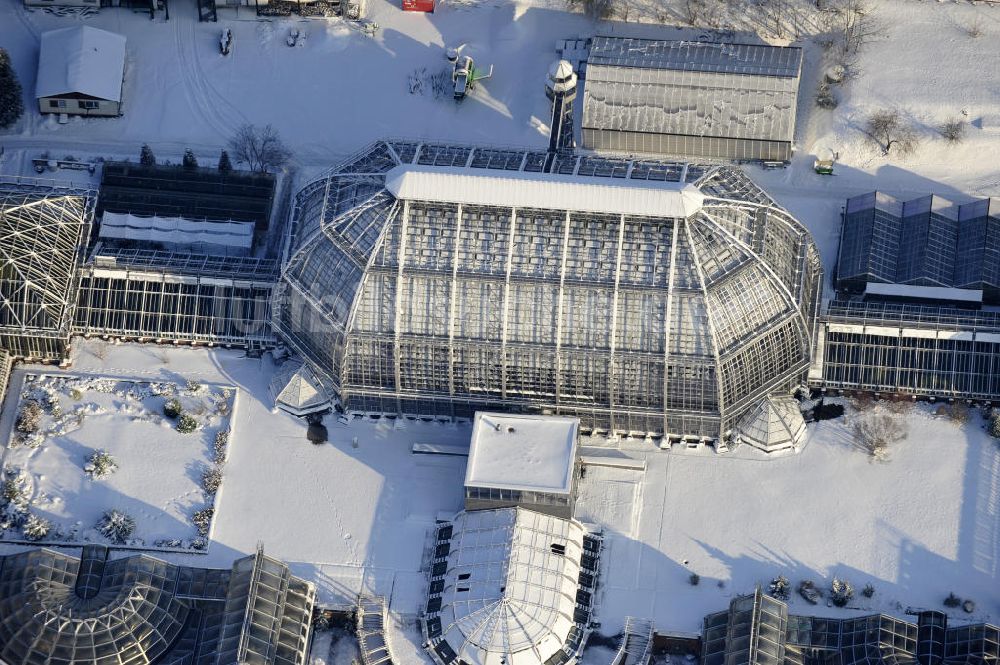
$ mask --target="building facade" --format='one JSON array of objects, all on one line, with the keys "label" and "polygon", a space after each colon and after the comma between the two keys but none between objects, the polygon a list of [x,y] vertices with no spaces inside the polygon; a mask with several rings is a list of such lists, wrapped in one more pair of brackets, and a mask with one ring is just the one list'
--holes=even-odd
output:
[{"label": "building facade", "polygon": [[705,617],[702,634],[703,645],[701,665],[968,665],[972,663],[996,663],[1000,654],[1000,628],[991,624],[966,624],[949,628],[946,614],[935,611],[920,611],[915,624],[883,614],[846,618],[815,617],[790,614],[786,603],[766,595],[758,588],[756,593],[735,598],[727,611],[712,614]]},{"label": "building facade", "polygon": [[726,436],[743,414],[767,396],[799,384],[808,365],[821,281],[820,259],[808,231],[735,168],[558,154],[545,174],[546,152],[388,141],[374,144],[299,192],[293,214],[293,238],[275,300],[274,325],[279,336],[323,373],[348,411],[468,418],[481,409],[578,416],[582,430],[712,440]]},{"label": "building facade", "polygon": [[982,199],[962,206],[932,195],[903,201],[878,191],[848,199],[845,209],[837,264],[836,283],[838,290],[861,294],[869,283],[881,283],[977,290],[982,291],[984,303],[1000,304],[1000,199]]},{"label": "building facade", "polygon": [[121,115],[125,66],[126,40],[124,36],[88,26],[79,26],[59,29],[43,33],[41,37],[36,85],[36,96],[41,114],[58,114],[113,117]]}]

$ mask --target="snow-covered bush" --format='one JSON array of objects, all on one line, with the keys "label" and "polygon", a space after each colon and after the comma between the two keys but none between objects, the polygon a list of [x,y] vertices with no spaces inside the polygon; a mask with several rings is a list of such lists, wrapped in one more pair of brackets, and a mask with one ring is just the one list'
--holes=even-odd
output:
[{"label": "snow-covered bush", "polygon": [[943,601],[944,606],[951,608],[957,607],[962,603],[961,598],[957,597],[953,592]]},{"label": "snow-covered bush", "polygon": [[887,461],[891,445],[904,439],[907,434],[907,427],[900,419],[892,414],[864,414],[856,418],[851,425],[851,431],[855,445],[867,452],[874,459],[878,461]]},{"label": "snow-covered bush", "polygon": [[700,582],[700,576],[695,573],[691,573],[689,577],[689,583],[693,586],[697,586]]},{"label": "snow-covered bush", "polygon": [[829,84],[824,82],[820,85],[815,98],[816,105],[821,108],[831,110],[837,108],[839,102],[837,98],[834,94]]},{"label": "snow-covered bush", "polygon": [[899,111],[894,109],[882,109],[874,112],[866,119],[864,131],[881,147],[883,155],[889,155],[894,147],[897,154],[905,155],[914,151],[919,142],[919,137],[913,125],[907,121]]},{"label": "snow-covered bush", "polygon": [[870,582],[863,587],[862,594],[865,598],[872,598],[875,592],[874,586]]},{"label": "snow-covered bush", "polygon": [[30,501],[28,490],[28,477],[23,471],[8,468],[4,470],[4,478],[0,484],[0,530],[15,528],[21,525],[27,517]]},{"label": "snow-covered bush", "polygon": [[50,521],[46,519],[33,514],[29,514],[22,527],[22,533],[25,539],[31,541],[37,541],[47,537],[51,529],[52,525]]},{"label": "snow-covered bush", "polygon": [[218,465],[224,463],[227,453],[227,449],[229,438],[229,432],[226,430],[220,430],[216,435],[213,446],[213,462]]},{"label": "snow-covered bush", "polygon": [[199,535],[206,538],[209,532],[214,514],[214,508],[206,508],[193,513],[192,518],[192,522],[196,528]]},{"label": "snow-covered bush", "polygon": [[169,418],[175,419],[179,418],[183,411],[182,404],[175,398],[173,398],[168,400],[164,403],[163,410],[164,415]]},{"label": "snow-covered bush", "polygon": [[69,390],[69,395],[72,400],[77,401],[81,400],[83,397],[83,392],[78,388],[73,388]]},{"label": "snow-covered bush", "polygon": [[201,392],[204,388],[203,384],[193,380],[188,380],[185,387],[185,392],[191,395],[195,395]]},{"label": "snow-covered bush", "polygon": [[222,481],[222,470],[217,466],[205,471],[202,476],[202,486],[206,493],[213,496],[218,490]]},{"label": "snow-covered bush", "polygon": [[89,457],[87,462],[84,467],[85,472],[93,479],[99,479],[109,475],[117,470],[118,466],[114,457],[104,450],[97,450]]},{"label": "snow-covered bush", "polygon": [[816,586],[814,582],[810,580],[804,580],[799,583],[798,592],[805,600],[811,604],[817,604],[822,597],[822,593]]},{"label": "snow-covered bush", "polygon": [[951,143],[958,143],[965,137],[966,124],[962,119],[956,118],[945,122],[938,127],[939,131],[946,140]]},{"label": "snow-covered bush", "polygon": [[202,551],[207,550],[208,543],[206,539],[202,538],[197,538],[191,541],[191,548],[195,550]]},{"label": "snow-covered bush", "polygon": [[787,601],[790,594],[790,581],[785,577],[779,575],[772,580],[769,586],[769,594],[778,600]]},{"label": "snow-covered bush", "polygon": [[199,422],[195,417],[186,413],[182,413],[179,417],[177,422],[176,429],[177,432],[184,434],[193,432],[199,428]]},{"label": "snow-covered bush", "polygon": [[106,538],[118,544],[124,544],[130,539],[134,532],[136,525],[134,518],[121,511],[113,509],[106,511],[96,526],[99,532]]},{"label": "snow-covered bush", "polygon": [[963,600],[962,607],[963,611],[970,614],[974,612],[976,605],[974,601],[970,599]]},{"label": "snow-covered bush", "polygon": [[33,400],[29,400],[23,404],[17,416],[15,427],[16,431],[26,434],[32,434],[38,431],[40,427],[40,423],[43,411],[39,403]]},{"label": "snow-covered bush", "polygon": [[988,433],[992,436],[996,438],[1000,438],[1000,413],[992,416],[989,422]]},{"label": "snow-covered bush", "polygon": [[967,423],[970,419],[970,409],[964,404],[956,402],[957,403],[946,404],[940,405],[936,411],[936,415],[944,417],[960,425]]},{"label": "snow-covered bush", "polygon": [[843,580],[839,578],[834,578],[831,584],[831,602],[838,607],[845,607],[854,595],[854,589],[851,583],[847,580]]}]

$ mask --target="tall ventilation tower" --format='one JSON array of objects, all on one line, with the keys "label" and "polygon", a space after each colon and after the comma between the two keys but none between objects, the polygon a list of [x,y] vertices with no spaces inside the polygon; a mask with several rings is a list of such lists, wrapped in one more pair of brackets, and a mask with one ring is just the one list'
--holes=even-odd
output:
[{"label": "tall ventilation tower", "polygon": [[550,170],[555,161],[554,157],[558,153],[572,150],[575,146],[573,120],[573,105],[577,92],[577,77],[573,70],[572,66],[567,60],[558,60],[551,65],[548,72],[545,88],[546,96],[552,101],[552,116],[550,125],[551,129],[546,169]]}]

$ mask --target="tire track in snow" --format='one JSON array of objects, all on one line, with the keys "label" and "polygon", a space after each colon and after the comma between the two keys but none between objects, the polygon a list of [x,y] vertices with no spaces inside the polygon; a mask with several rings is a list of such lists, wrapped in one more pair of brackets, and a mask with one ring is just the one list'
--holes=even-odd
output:
[{"label": "tire track in snow", "polygon": [[[238,110],[208,84],[198,63],[194,23],[176,21],[175,38],[178,58],[184,83],[185,95],[194,110],[211,129],[224,139],[231,135],[234,129],[246,119]],[[221,113],[219,101],[223,102],[220,106],[229,108],[231,114],[228,118]]]}]

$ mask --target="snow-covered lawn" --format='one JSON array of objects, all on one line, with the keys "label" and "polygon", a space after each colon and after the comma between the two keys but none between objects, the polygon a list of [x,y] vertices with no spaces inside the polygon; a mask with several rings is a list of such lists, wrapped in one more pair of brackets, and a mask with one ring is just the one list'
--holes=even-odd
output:
[{"label": "snow-covered lawn", "polygon": [[[964,426],[933,415],[934,407],[916,404],[902,416],[909,424],[909,437],[893,449],[888,463],[875,463],[850,443],[848,418],[809,425],[809,441],[800,454],[764,461],[737,452],[730,455],[658,451],[642,441],[584,441],[581,455],[622,455],[646,461],[645,472],[591,465],[580,485],[579,516],[604,527],[607,539],[597,617],[603,634],[616,634],[627,615],[652,618],[659,630],[698,630],[703,614],[725,608],[730,599],[782,573],[794,583],[809,578],[826,587],[836,574],[848,578],[858,591],[871,582],[877,591],[871,600],[858,596],[848,610],[809,605],[793,594],[792,611],[846,615],[877,610],[899,615],[908,607],[939,607],[949,592],[977,601],[974,619],[1000,618],[1000,446],[982,430],[978,414]],[[435,518],[461,509],[464,458],[412,454],[413,443],[468,444],[472,428],[410,421],[401,427],[388,420],[354,420],[345,425],[328,416],[329,444],[312,445],[305,439],[306,423],[272,407],[267,386],[277,366],[269,355],[253,360],[236,351],[125,344],[111,346],[104,360],[89,351],[95,342],[74,341],[73,373],[83,376],[109,376],[159,382],[180,376],[206,384],[235,386],[237,391],[231,426],[233,440],[209,550],[205,556],[169,552],[170,561],[226,568],[262,541],[268,553],[289,561],[295,573],[317,583],[320,605],[347,607],[361,590],[390,597],[396,652],[409,655],[399,662],[417,662],[421,650],[412,619],[425,601],[427,548]],[[118,476],[141,466],[120,456]],[[66,466],[88,484],[78,461]],[[13,415],[5,408],[0,425],[8,427]],[[702,577],[698,587],[688,583],[692,571]],[[19,368],[14,382],[27,371],[39,374],[39,368]],[[0,552],[20,547],[0,544]]]},{"label": "snow-covered lawn", "polygon": [[[696,631],[704,614],[725,608],[732,596],[749,592],[782,573],[794,584],[810,578],[826,590],[835,575],[847,578],[859,592],[849,609],[809,605],[796,594],[790,601],[794,612],[842,615],[879,610],[898,615],[909,606],[946,610],[940,602],[951,592],[978,603],[974,617],[950,609],[955,619],[1000,619],[1000,444],[985,433],[979,410],[964,426],[935,415],[933,405],[913,405],[898,416],[909,424],[908,438],[892,448],[889,462],[877,463],[854,446],[848,431],[852,411],[844,418],[809,425],[809,442],[800,454],[769,460],[695,454],[625,451],[648,462],[646,473],[592,467],[582,482],[579,513],[604,525],[608,534],[603,597],[597,613],[605,634],[615,634],[628,614],[655,619],[657,628]],[[641,484],[634,513],[625,516],[622,484]],[[869,582],[877,591],[872,599],[862,598],[859,591]],[[630,522],[639,520],[635,537],[629,537]],[[701,577],[698,587],[689,583],[691,572]]]},{"label": "snow-covered lawn", "polygon": [[[220,432],[226,438],[236,391],[229,387],[165,378],[151,383],[56,372],[44,374],[26,373],[10,403],[14,417],[3,458],[5,487],[18,486],[23,492],[14,500],[5,499],[3,539],[30,540],[40,544],[94,542],[139,548],[174,548],[203,550],[207,545],[207,529],[201,534],[192,521],[193,512],[212,507],[216,498],[202,488],[202,475],[216,464],[215,443]],[[134,519],[134,533],[126,538],[109,538],[96,527],[108,510],[117,510]],[[107,468],[93,466],[92,459],[101,450],[111,456]],[[178,419],[164,416],[165,405],[173,402],[184,410]],[[37,524],[38,517],[52,525],[46,535],[25,525]],[[185,421],[197,426],[194,431],[182,432]]]}]

